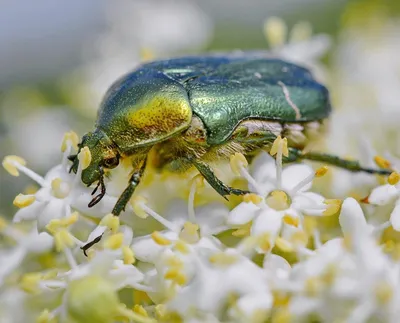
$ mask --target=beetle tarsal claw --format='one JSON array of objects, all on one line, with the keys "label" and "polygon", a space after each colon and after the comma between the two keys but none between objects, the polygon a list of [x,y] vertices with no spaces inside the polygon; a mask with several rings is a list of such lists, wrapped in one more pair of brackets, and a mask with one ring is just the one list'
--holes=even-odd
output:
[{"label": "beetle tarsal claw", "polygon": [[95,205],[100,202],[100,201],[104,196],[106,193],[106,189],[103,176],[101,176],[99,180],[97,185],[91,194],[92,195],[94,195],[97,191],[100,186],[101,192],[93,198],[88,205],[89,208],[93,207]]},{"label": "beetle tarsal claw", "polygon": [[83,252],[86,257],[88,256],[87,254],[87,250],[97,243],[102,239],[103,234],[101,234],[101,235],[97,237],[80,248],[80,249],[84,251]]}]

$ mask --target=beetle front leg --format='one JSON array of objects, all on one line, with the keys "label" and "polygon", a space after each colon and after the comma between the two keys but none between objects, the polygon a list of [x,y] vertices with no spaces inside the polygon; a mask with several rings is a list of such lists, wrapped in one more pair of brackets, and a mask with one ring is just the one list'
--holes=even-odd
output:
[{"label": "beetle front leg", "polygon": [[210,167],[206,164],[200,161],[193,159],[189,161],[197,168],[197,169],[200,173],[213,188],[219,194],[226,199],[226,195],[234,194],[235,195],[243,195],[249,193],[249,191],[246,191],[230,187],[226,185],[219,179],[216,176]]},{"label": "beetle front leg", "polygon": [[335,155],[327,154],[326,153],[310,152],[305,153],[298,149],[293,148],[289,148],[289,156],[283,162],[292,162],[304,159],[321,162],[327,163],[353,172],[364,172],[372,174],[385,175],[390,175],[393,170],[386,169],[372,168],[362,167],[358,161],[354,160],[350,160],[341,158]]}]

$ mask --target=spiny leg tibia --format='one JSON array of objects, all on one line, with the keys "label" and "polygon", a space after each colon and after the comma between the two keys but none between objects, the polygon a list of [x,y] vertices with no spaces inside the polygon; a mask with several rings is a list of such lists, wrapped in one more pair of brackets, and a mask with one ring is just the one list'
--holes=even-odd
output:
[{"label": "spiny leg tibia", "polygon": [[200,173],[212,187],[216,192],[226,199],[226,195],[234,194],[235,195],[243,195],[249,193],[249,191],[246,191],[230,187],[224,184],[214,173],[210,167],[206,164],[200,161],[193,159],[192,158],[191,162],[197,169]]},{"label": "spiny leg tibia", "polygon": [[[138,170],[134,172],[130,178],[129,183],[121,195],[113,208],[112,213],[115,216],[119,216],[122,211],[124,211],[127,204],[131,198],[136,188],[139,184],[145,169],[146,162],[144,161],[142,165]],[[95,244],[99,242],[102,238],[103,234],[97,237],[83,246],[81,248],[86,256],[87,254],[87,250]]]},{"label": "spiny leg tibia", "polygon": [[348,170],[352,172],[364,172],[372,174],[385,175],[390,175],[392,172],[392,170],[386,169],[372,168],[362,167],[358,161],[354,160],[350,160],[341,158],[335,155],[327,154],[326,153],[310,152],[305,153],[298,149],[293,148],[289,148],[289,157],[285,158],[284,162],[292,162],[304,159],[315,161],[322,162],[329,164]]}]

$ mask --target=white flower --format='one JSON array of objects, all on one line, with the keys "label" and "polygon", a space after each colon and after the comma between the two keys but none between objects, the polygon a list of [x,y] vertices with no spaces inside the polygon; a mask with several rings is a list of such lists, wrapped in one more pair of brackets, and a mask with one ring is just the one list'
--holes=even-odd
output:
[{"label": "white flower", "polygon": [[311,188],[311,183],[316,173],[312,169],[312,168],[304,164],[291,165],[282,169],[281,160],[276,162],[271,156],[265,153],[261,153],[253,162],[253,171],[251,176],[243,166],[240,173],[248,180],[250,191],[256,192],[259,196],[251,196],[232,210],[228,219],[228,224],[234,227],[239,227],[251,223],[250,232],[252,236],[268,235],[270,245],[264,252],[269,251],[274,244],[276,237],[281,233],[289,239],[294,233],[302,230],[302,224],[304,215],[322,216],[326,210],[327,206],[323,197],[315,193],[306,191]]}]

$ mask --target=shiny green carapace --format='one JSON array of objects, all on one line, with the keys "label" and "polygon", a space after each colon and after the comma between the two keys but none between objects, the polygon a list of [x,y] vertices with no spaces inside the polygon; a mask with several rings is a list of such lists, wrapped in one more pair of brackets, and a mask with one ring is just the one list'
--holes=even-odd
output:
[{"label": "shiny green carapace", "polygon": [[[329,116],[331,109],[328,90],[314,79],[308,69],[277,59],[266,58],[264,53],[237,53],[231,54],[186,57],[152,62],[144,65],[122,77],[109,89],[100,107],[94,131],[86,133],[79,148],[88,147],[92,157],[90,165],[82,173],[82,181],[89,186],[97,181],[102,191],[90,202],[89,206],[96,204],[106,192],[103,180],[105,169],[115,168],[122,159],[130,159],[134,170],[125,190],[120,197],[112,212],[116,217],[124,209],[144,173],[148,155],[157,155],[152,163],[156,167],[181,172],[195,166],[212,187],[221,195],[242,194],[247,192],[226,185],[215,176],[209,165],[214,161],[224,160],[237,151],[249,157],[261,149],[268,150],[278,135],[288,138],[290,151],[287,162],[305,158],[329,163],[355,171],[387,174],[387,170],[361,168],[358,162],[345,160],[332,155],[315,153],[302,153],[303,149],[312,135],[318,134],[322,121]],[[76,156],[72,156],[73,164],[72,169],[76,171],[78,162]]]}]

